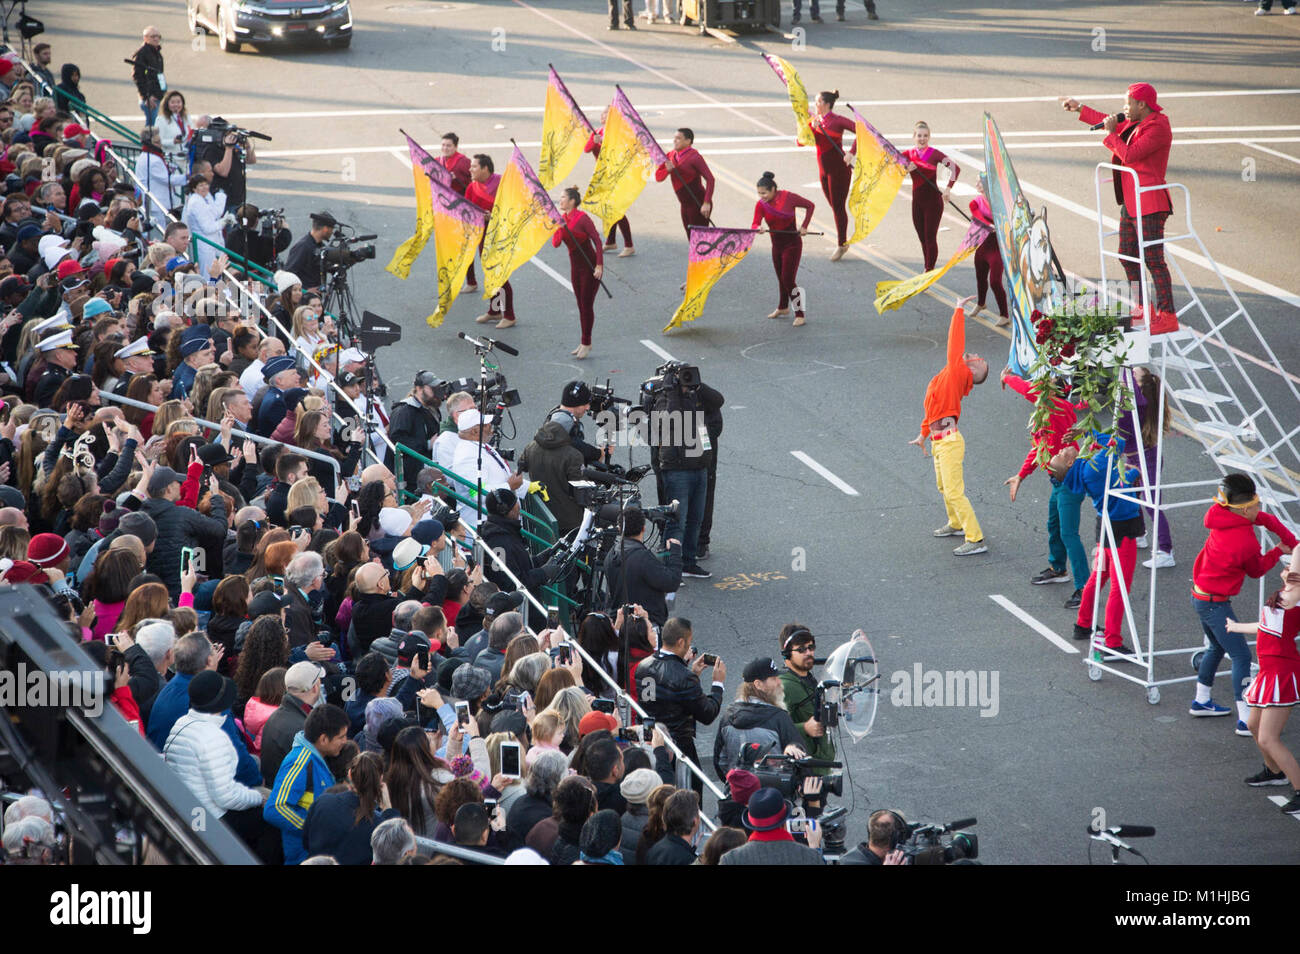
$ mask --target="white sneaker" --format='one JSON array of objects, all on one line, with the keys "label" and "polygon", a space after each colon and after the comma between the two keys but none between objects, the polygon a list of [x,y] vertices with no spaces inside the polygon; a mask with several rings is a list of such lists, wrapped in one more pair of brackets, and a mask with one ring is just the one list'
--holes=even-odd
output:
[{"label": "white sneaker", "polygon": [[1261,8],[1257,8],[1254,12],[1254,15],[1257,16],[1267,15],[1270,11],[1265,10]]},{"label": "white sneaker", "polygon": [[1147,549],[1149,546],[1149,541],[1148,536],[1145,534],[1137,538],[1136,543],[1137,549]]},{"label": "white sneaker", "polygon": [[1171,552],[1168,552],[1157,549],[1152,559],[1143,562],[1143,566],[1152,569],[1170,568],[1175,566],[1175,560]]}]

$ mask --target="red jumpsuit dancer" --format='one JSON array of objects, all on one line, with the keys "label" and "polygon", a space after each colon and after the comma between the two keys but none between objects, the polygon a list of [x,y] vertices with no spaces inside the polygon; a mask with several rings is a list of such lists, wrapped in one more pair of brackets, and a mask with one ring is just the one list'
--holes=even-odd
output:
[{"label": "red jumpsuit dancer", "polygon": [[667,154],[668,164],[660,164],[655,171],[656,181],[662,181],[671,175],[673,187],[680,205],[681,220],[688,237],[690,226],[704,226],[709,223],[715,180],[706,162],[692,146],[694,135],[690,129],[678,129],[674,136],[674,149]]},{"label": "red jumpsuit dancer", "polygon": [[[501,176],[493,173],[490,159],[485,156],[475,156],[471,164],[471,174],[475,176],[467,186],[465,196],[478,207],[490,213],[493,207]],[[486,323],[499,319],[496,325],[498,329],[513,327],[516,321],[513,305],[513,290],[508,280],[502,286],[501,291],[504,295],[504,313],[496,309],[496,296],[494,296],[488,312],[475,319],[477,323]],[[481,238],[479,249],[481,254],[483,243]],[[488,159],[488,163],[481,163],[480,159]]]},{"label": "red jumpsuit dancer", "polygon": [[[928,125],[919,121],[914,128],[915,148],[906,150],[903,155],[907,162],[912,181],[912,213],[913,223],[921,243],[924,260],[924,271],[935,268],[938,256],[937,236],[942,217],[947,194],[959,176],[959,168],[940,151],[929,146],[930,132]],[[951,176],[941,191],[937,183],[938,166],[944,162],[952,169]]]},{"label": "red jumpsuit dancer", "polygon": [[[1003,264],[995,231],[990,233],[977,249],[974,256],[978,298],[978,311],[984,308],[988,290],[991,285],[999,311],[997,326],[1006,326],[1010,324],[1006,293],[1002,282]],[[993,217],[990,205],[982,193],[968,204],[974,221],[993,228]]]},{"label": "red jumpsuit dancer", "polygon": [[[624,249],[617,257],[630,257],[635,254],[630,225],[625,215],[610,228],[603,247],[609,250],[616,248],[615,232],[619,231],[623,234]],[[590,136],[585,146],[585,151],[592,154],[598,161],[600,153],[604,129],[603,121],[604,115],[602,113],[602,126]],[[605,113],[609,112],[607,106]]]},{"label": "red jumpsuit dancer", "polygon": [[565,189],[559,206],[564,216],[564,223],[552,236],[552,246],[558,248],[562,243],[567,246],[570,260],[570,277],[578,307],[581,332],[580,346],[571,353],[580,359],[586,358],[590,351],[594,321],[594,304],[603,270],[603,253],[599,233],[590,217],[579,209],[580,194],[576,188]]},{"label": "red jumpsuit dancer", "polygon": [[[788,315],[791,295],[797,284],[797,275],[802,253],[802,235],[807,229],[812,218],[815,206],[811,201],[794,193],[778,189],[772,173],[765,172],[757,185],[759,200],[756,204],[751,228],[758,228],[760,221],[765,223],[770,231],[773,264],[777,275],[779,288],[779,301],[777,309],[767,317],[778,318]],[[801,300],[796,308],[793,326],[803,326],[806,322]],[[795,209],[803,209],[805,213],[802,225],[795,226]]]},{"label": "red jumpsuit dancer", "polygon": [[856,154],[856,143],[847,154],[842,146],[843,134],[856,128],[853,121],[832,111],[839,91],[824,91],[819,93],[816,102],[817,115],[811,118],[811,129],[814,135],[821,188],[832,209],[837,235],[837,249],[832,253],[831,260],[838,261],[847,252],[848,223],[847,200],[851,186],[852,168],[847,157]]},{"label": "red jumpsuit dancer", "polygon": [[[442,142],[442,153],[437,160],[451,173],[453,189],[463,197],[471,180],[470,171],[470,158],[458,152],[458,137],[454,132],[444,135]],[[466,277],[466,291],[476,291],[478,287],[472,259]]]}]

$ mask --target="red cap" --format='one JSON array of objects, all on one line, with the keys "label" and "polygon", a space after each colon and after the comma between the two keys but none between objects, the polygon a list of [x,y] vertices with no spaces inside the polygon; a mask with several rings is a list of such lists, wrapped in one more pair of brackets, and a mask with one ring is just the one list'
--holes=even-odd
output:
[{"label": "red cap", "polygon": [[56,272],[58,280],[61,281],[73,275],[81,273],[83,269],[79,262],[74,259],[66,259],[58,263]]},{"label": "red cap", "polygon": [[68,123],[63,129],[62,135],[64,139],[68,139],[78,136],[90,135],[90,130],[84,127],[74,123]]},{"label": "red cap", "polygon": [[1154,112],[1163,112],[1162,107],[1157,104],[1157,93],[1153,86],[1147,83],[1136,83],[1129,86],[1127,92],[1137,101],[1144,103]]},{"label": "red cap", "polygon": [[61,537],[53,533],[41,533],[31,538],[28,547],[28,559],[38,567],[54,566],[61,560],[68,556],[70,551],[67,542]]},{"label": "red cap", "polygon": [[6,76],[14,69],[15,65],[13,61],[6,58],[0,57],[0,77]]},{"label": "red cap", "polygon": [[14,584],[24,583],[41,584],[49,584],[49,579],[44,570],[27,561],[15,561],[10,569],[5,573],[3,582]]},{"label": "red cap", "polygon": [[602,729],[616,732],[619,727],[619,722],[613,715],[598,711],[592,711],[581,719],[579,725],[579,736],[581,737]]}]

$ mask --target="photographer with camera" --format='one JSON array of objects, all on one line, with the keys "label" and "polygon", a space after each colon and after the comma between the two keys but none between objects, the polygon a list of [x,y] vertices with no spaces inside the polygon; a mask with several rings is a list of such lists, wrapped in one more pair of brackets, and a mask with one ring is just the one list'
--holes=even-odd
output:
[{"label": "photographer with camera", "polygon": [[706,506],[710,460],[714,452],[707,424],[708,416],[718,414],[725,401],[721,393],[703,384],[697,367],[674,361],[659,367],[656,376],[642,384],[643,404],[651,416],[652,463],[661,481],[661,503],[676,499],[680,507],[667,529],[667,535],[681,539],[683,544],[683,576],[706,579],[712,575],[699,565],[697,551],[700,530]]},{"label": "photographer with camera", "polygon": [[304,290],[318,290],[323,282],[320,259],[323,246],[331,239],[338,224],[337,220],[328,212],[310,213],[311,227],[308,233],[292,245],[285,260],[285,270],[300,278]]},{"label": "photographer with camera", "polygon": [[[395,444],[400,443],[427,457],[431,455],[431,445],[439,432],[440,422],[439,405],[446,396],[447,388],[434,372],[422,369],[415,376],[411,390],[405,398],[394,406],[390,415],[388,434]],[[406,490],[416,493],[419,468],[411,466],[406,468]]]},{"label": "photographer with camera", "polygon": [[[230,209],[237,208],[245,203],[247,192],[246,166],[257,162],[253,142],[244,131],[231,126],[223,117],[212,117],[208,127],[212,132],[212,138],[197,151],[196,162],[203,160],[211,163],[213,172],[212,189],[225,191]],[[215,135],[220,135],[219,142]]]},{"label": "photographer with camera", "polygon": [[[696,724],[712,725],[720,712],[725,689],[726,667],[720,658],[706,654],[698,656],[692,648],[693,634],[690,620],[674,617],[664,623],[660,636],[660,649],[637,666],[635,675],[640,703],[648,716],[664,727],[686,757],[699,766],[699,760],[695,747]],[[699,675],[709,665],[713,666],[713,680],[707,695],[700,684]],[[691,787],[701,796],[704,788],[702,779],[692,774]]]},{"label": "photographer with camera", "polygon": [[[534,566],[522,533],[519,498],[508,488],[500,487],[484,493],[487,518],[478,526],[479,536],[485,548],[493,550],[526,589],[532,590],[539,598],[541,585],[553,581],[559,572],[559,564],[555,559],[538,568]],[[515,584],[490,560],[485,560],[484,577],[504,591],[515,590]]]},{"label": "photographer with camera", "polygon": [[567,383],[564,387],[561,398],[561,404],[550,412],[548,420],[560,424],[569,436],[573,447],[581,453],[584,464],[596,464],[602,460],[603,450],[585,442],[581,418],[592,408],[592,390],[585,382],[576,380]]},{"label": "photographer with camera", "polygon": [[[236,224],[228,230],[226,246],[233,253],[269,271],[275,272],[277,257],[288,249],[292,240],[292,232],[284,227],[283,209],[260,210],[256,205],[245,203],[235,208]],[[236,260],[237,267],[242,265]]]},{"label": "photographer with camera", "polygon": [[[780,651],[785,663],[781,677],[785,706],[802,739],[802,746],[811,758],[834,760],[836,752],[834,744],[823,723],[819,721],[819,700],[818,681],[812,674],[815,658],[815,639],[808,628],[798,623],[788,623],[782,629],[780,635]],[[828,769],[813,769],[811,774],[828,774]]]},{"label": "photographer with camera", "polygon": [[606,557],[605,570],[611,605],[637,604],[643,607],[656,627],[663,627],[668,618],[667,594],[674,593],[681,586],[682,566],[682,548],[679,540],[667,539],[668,552],[663,562],[643,544],[646,525],[645,516],[639,507],[629,507],[623,511],[621,524],[622,538]]},{"label": "photographer with camera", "polygon": [[728,706],[723,714],[714,742],[713,763],[718,778],[725,782],[729,771],[738,768],[748,769],[754,763],[741,759],[748,746],[757,746],[760,752],[774,750],[800,759],[806,754],[800,743],[801,738],[791,717],[784,707],[781,672],[770,658],[758,658],[746,665],[736,700]]}]

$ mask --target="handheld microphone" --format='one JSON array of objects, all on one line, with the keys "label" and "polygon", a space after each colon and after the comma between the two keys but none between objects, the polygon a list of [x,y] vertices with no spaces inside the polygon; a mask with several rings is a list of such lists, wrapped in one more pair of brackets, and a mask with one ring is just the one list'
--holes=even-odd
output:
[{"label": "handheld microphone", "polygon": [[[1114,117],[1118,123],[1123,123],[1126,119],[1124,112],[1118,112]],[[1088,128],[1093,131],[1101,130],[1104,126],[1105,121],[1104,120]]]},{"label": "handheld microphone", "polygon": [[1089,826],[1088,831],[1089,835],[1109,834],[1119,838],[1131,838],[1152,837],[1156,834],[1156,830],[1153,826],[1135,825],[1120,825],[1100,830]]}]

